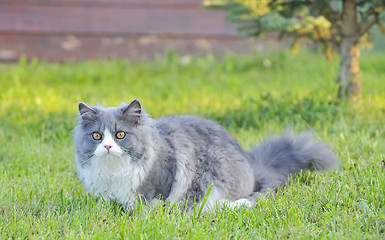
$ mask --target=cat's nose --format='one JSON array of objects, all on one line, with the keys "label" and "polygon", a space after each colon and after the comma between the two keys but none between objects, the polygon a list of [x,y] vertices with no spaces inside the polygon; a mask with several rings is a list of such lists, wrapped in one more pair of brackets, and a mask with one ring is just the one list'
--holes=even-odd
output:
[{"label": "cat's nose", "polygon": [[107,150],[108,151],[113,147],[110,145],[104,145],[104,146]]}]

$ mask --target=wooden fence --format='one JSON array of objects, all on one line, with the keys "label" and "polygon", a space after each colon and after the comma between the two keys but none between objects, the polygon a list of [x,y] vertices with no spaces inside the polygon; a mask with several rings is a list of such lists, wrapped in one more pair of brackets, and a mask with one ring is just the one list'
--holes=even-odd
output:
[{"label": "wooden fence", "polygon": [[23,54],[29,59],[36,58],[41,60],[50,61],[84,60],[100,58],[118,58],[137,59],[145,56],[150,57],[157,53],[162,53],[171,48],[181,54],[199,54],[229,52],[246,53],[253,47],[263,48],[264,44],[258,44],[252,40],[248,40],[237,35],[235,26],[225,22],[226,11],[201,9],[201,0],[0,0],[0,61],[17,61]]}]

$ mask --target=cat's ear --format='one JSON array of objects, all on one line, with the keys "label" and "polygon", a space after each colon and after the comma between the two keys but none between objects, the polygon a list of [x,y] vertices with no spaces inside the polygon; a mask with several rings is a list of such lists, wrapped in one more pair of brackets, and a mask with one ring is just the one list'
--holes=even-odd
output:
[{"label": "cat's ear", "polygon": [[97,113],[97,111],[91,107],[86,104],[82,102],[81,101],[78,105],[79,113],[82,118],[85,124],[93,120],[95,117]]},{"label": "cat's ear", "polygon": [[141,116],[142,110],[141,104],[138,99],[134,99],[131,103],[126,106],[122,107],[122,112],[125,116],[130,117],[128,118],[136,123],[139,122]]}]

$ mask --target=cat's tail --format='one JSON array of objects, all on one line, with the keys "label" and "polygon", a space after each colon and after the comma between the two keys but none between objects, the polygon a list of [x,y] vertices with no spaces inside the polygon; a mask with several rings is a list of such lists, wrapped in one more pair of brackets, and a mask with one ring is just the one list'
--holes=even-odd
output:
[{"label": "cat's tail", "polygon": [[281,137],[274,136],[269,138],[260,145],[256,147],[250,152],[252,160],[251,164],[253,168],[255,176],[255,184],[254,191],[262,193],[280,186],[286,183],[290,175],[300,172],[302,170],[330,170],[336,168],[338,165],[338,161],[334,153],[330,151],[327,145],[321,142],[315,142],[311,132],[302,132],[297,138],[292,129],[288,129]]}]

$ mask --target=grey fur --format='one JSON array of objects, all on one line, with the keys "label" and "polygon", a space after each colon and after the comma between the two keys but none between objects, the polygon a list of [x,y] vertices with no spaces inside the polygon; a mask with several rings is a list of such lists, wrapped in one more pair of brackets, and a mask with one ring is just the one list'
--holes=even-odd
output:
[{"label": "grey fur", "polygon": [[[75,154],[79,175],[86,188],[105,197],[116,200],[128,207],[133,207],[132,197],[133,193],[150,202],[156,199],[164,199],[168,201],[188,201],[190,206],[204,195],[210,184],[215,190],[213,201],[222,201],[227,198],[233,201],[250,197],[255,195],[280,186],[285,183],[289,175],[307,169],[328,170],[337,167],[337,159],[324,143],[315,143],[310,132],[301,133],[296,140],[293,131],[287,131],[281,138],[273,137],[247,153],[228,132],[212,121],[192,116],[167,116],[155,120],[151,119],[141,107],[140,102],[136,99],[129,104],[116,107],[105,108],[101,106],[90,107],[82,103],[79,104],[80,117],[74,133]],[[135,174],[140,170],[137,179],[132,179],[121,173],[117,176],[106,176],[105,172],[99,173],[98,164],[103,165],[112,158],[109,153],[102,157],[96,158],[94,152],[101,143],[91,138],[93,132],[103,132],[107,129],[112,133],[119,131],[126,131],[126,137],[122,140],[115,139],[118,146],[122,149],[124,153],[113,159],[123,166],[129,166],[123,161],[130,161],[130,167],[121,167],[124,172],[131,172]],[[133,181],[134,188],[129,184],[124,188],[133,188],[129,191],[116,185],[125,183]],[[85,174],[90,169],[96,169],[94,177],[92,171]]]}]

